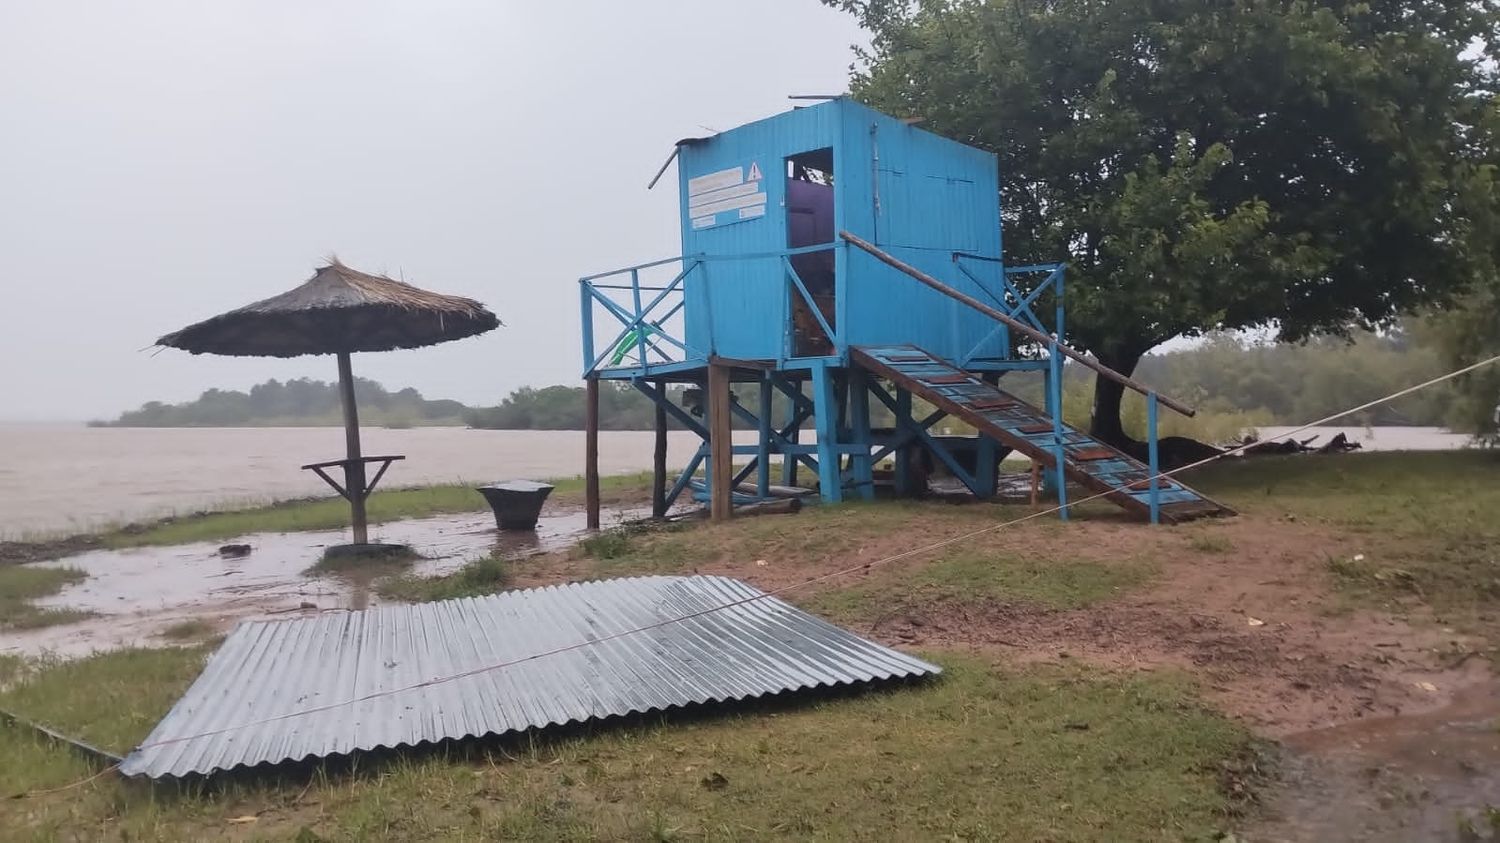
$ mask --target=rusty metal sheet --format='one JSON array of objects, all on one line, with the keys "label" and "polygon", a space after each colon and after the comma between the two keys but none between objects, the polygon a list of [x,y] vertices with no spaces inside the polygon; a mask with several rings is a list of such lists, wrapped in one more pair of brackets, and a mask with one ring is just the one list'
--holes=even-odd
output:
[{"label": "rusty metal sheet", "polygon": [[171,777],[518,731],[709,703],[939,674],[940,667],[866,640],[726,576],[624,578],[513,591],[488,596],[272,621],[244,622],[234,629],[183,697],[120,766],[126,776]]}]

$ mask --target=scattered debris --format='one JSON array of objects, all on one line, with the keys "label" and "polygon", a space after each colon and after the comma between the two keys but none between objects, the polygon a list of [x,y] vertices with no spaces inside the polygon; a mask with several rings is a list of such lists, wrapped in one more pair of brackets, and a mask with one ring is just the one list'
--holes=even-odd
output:
[{"label": "scattered debris", "polygon": [[718,791],[727,788],[729,784],[729,780],[719,772],[715,771],[701,780],[701,785],[706,789],[712,791]]},{"label": "scattered debris", "polygon": [[1279,441],[1259,442],[1252,433],[1239,440],[1231,440],[1228,444],[1229,448],[1244,448],[1242,456],[1303,454],[1307,453],[1324,454],[1346,453],[1363,449],[1359,442],[1351,442],[1345,433],[1341,432],[1321,446],[1314,447],[1312,443],[1321,437],[1317,435],[1301,440],[1286,439]]},{"label": "scattered debris", "polygon": [[1260,627],[1265,625],[1265,621],[1251,616],[1247,616],[1247,624],[1252,627]]},{"label": "scattered debris", "polygon": [[221,546],[218,550],[219,555],[224,558],[242,558],[248,556],[252,551],[252,545],[240,543],[238,544],[226,544]]}]

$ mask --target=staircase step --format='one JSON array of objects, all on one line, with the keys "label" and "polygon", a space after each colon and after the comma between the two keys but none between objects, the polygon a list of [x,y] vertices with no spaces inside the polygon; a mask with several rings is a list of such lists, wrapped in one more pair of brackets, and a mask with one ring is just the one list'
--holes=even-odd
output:
[{"label": "staircase step", "polygon": [[[1055,468],[1057,459],[1052,436],[1057,427],[1046,412],[913,345],[853,348],[853,363],[927,400],[1005,446],[1044,465]],[[1129,511],[1144,515],[1150,512],[1149,467],[1081,431],[1063,425],[1064,469],[1069,478]],[[1233,515],[1234,511],[1175,480],[1163,477],[1158,479],[1158,505],[1162,520],[1175,522],[1210,516]]]}]

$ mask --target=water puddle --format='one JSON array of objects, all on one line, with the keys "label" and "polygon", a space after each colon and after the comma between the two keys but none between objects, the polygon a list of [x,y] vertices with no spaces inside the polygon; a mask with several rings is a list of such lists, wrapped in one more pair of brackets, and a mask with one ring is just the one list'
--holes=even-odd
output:
[{"label": "water puddle", "polygon": [[[251,534],[225,541],[89,552],[33,565],[78,568],[89,574],[88,578],[36,603],[39,607],[82,609],[99,615],[81,622],[33,630],[10,631],[0,638],[0,654],[75,656],[126,646],[162,646],[170,643],[161,633],[174,625],[189,620],[204,620],[223,632],[240,620],[379,605],[381,599],[370,590],[374,576],[308,575],[306,570],[319,560],[326,547],[347,542],[346,530]],[[436,575],[456,570],[469,560],[495,554],[514,559],[570,546],[587,532],[583,511],[544,514],[534,532],[499,532],[490,513],[472,513],[390,522],[372,530],[372,541],[410,545],[422,558],[407,570],[416,575]],[[249,544],[252,552],[239,558],[226,558],[218,551],[224,544]],[[628,510],[605,515],[610,524],[645,517],[650,511]]]},{"label": "water puddle", "polygon": [[1500,807],[1500,682],[1489,677],[1456,693],[1448,704],[1433,711],[1360,720],[1289,736],[1283,741],[1288,751],[1286,784],[1272,806],[1276,818],[1265,839],[1322,841],[1343,840],[1463,840],[1459,825],[1471,819],[1479,829],[1488,827],[1481,815],[1488,806]]}]

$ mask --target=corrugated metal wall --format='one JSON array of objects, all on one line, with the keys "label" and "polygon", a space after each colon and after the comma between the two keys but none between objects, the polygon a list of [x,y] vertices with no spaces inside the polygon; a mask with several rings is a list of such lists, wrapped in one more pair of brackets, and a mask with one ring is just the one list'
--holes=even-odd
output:
[{"label": "corrugated metal wall", "polygon": [[[957,270],[950,257],[955,250],[998,257],[1002,246],[995,156],[922,130],[845,99],[799,109],[743,126],[683,148],[680,171],[684,253],[720,256],[761,254],[786,250],[785,158],[829,146],[834,149],[835,223],[959,289],[986,301],[999,290],[1000,266],[977,264],[970,269],[991,283],[987,292]],[[953,360],[965,356],[996,327],[991,321],[860,252],[841,250],[836,324],[846,344],[914,343]],[[688,286],[688,344],[726,356],[753,359],[782,359],[789,353],[787,284],[778,258],[711,262]],[[766,178],[767,213],[762,217],[704,229],[695,228],[689,211],[688,184],[693,178],[754,162]],[[985,356],[1002,354],[1009,344],[1003,332],[987,345]]]}]

